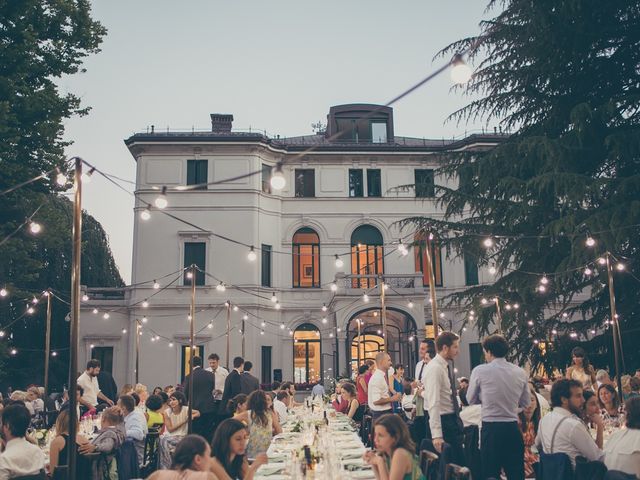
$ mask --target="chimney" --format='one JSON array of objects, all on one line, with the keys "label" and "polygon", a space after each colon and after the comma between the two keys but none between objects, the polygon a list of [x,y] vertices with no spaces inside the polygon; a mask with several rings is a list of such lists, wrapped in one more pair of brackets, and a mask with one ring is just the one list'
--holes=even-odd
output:
[{"label": "chimney", "polygon": [[210,113],[213,134],[214,133],[231,133],[232,128],[233,116],[232,114]]}]

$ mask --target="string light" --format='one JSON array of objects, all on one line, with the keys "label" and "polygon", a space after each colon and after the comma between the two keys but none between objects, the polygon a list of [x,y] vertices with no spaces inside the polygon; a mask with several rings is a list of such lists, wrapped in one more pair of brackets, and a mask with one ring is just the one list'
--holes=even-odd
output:
[{"label": "string light", "polygon": [[470,310],[469,313],[469,314],[473,316],[474,314],[475,316],[475,312],[474,310]]},{"label": "string light", "polygon": [[170,348],[174,346],[174,343],[173,342],[169,342],[168,344],[168,348],[169,346]]},{"label": "string light", "polygon": [[364,293],[363,296],[363,301],[364,303],[368,303],[369,301],[369,297],[367,293]]},{"label": "string light", "polygon": [[228,299],[227,302],[226,300],[224,304],[227,309],[230,305],[230,303]]},{"label": "string light", "polygon": [[334,336],[333,332],[330,332],[329,337],[331,338],[335,337]]},{"label": "string light", "polygon": [[343,267],[344,263],[342,259],[336,254],[335,257],[335,264],[336,268],[340,268]]},{"label": "string light", "polygon": [[34,296],[32,299],[32,304],[38,304],[39,300]]},{"label": "string light", "polygon": [[408,341],[411,342],[415,339],[414,338],[413,336],[409,336]]},{"label": "string light", "polygon": [[27,313],[31,315],[31,314],[35,313],[35,309],[33,307],[29,306],[27,309]]},{"label": "string light", "polygon": [[155,280],[154,279],[153,288],[153,289],[157,290],[160,289],[160,284]]},{"label": "string light", "polygon": [[589,236],[586,240],[585,242],[586,246],[591,247],[595,246],[596,242],[595,239]]},{"label": "string light", "polygon": [[265,334],[264,330],[261,330],[260,334],[263,335]]},{"label": "string light", "polygon": [[127,329],[125,328],[122,329],[122,334],[126,334],[127,333]]},{"label": "string light", "polygon": [[240,308],[236,305],[234,305],[233,310],[235,312],[237,312],[239,309]]},{"label": "string light", "polygon": [[166,196],[167,188],[168,187],[164,186],[162,188],[161,194],[155,199],[154,204],[158,209],[165,209],[168,205],[168,201]]},{"label": "string light", "polygon": [[597,262],[601,265],[605,265],[606,263],[606,259],[603,257],[599,257],[597,260]]},{"label": "string light", "polygon": [[151,216],[151,214],[149,209],[148,207],[146,208],[140,212],[140,218],[145,221],[146,221],[150,220]]},{"label": "string light", "polygon": [[323,312],[326,312],[327,311],[327,307],[326,304],[323,303],[322,308],[321,308]]},{"label": "string light", "polygon": [[558,333],[556,329],[553,329],[552,332],[553,335],[557,335],[557,333]]},{"label": "string light", "polygon": [[57,353],[56,351],[52,351],[51,354],[51,355],[55,357],[56,355],[57,357]]},{"label": "string light", "polygon": [[529,326],[533,326],[534,324],[535,323],[531,320],[528,320],[527,323]]},{"label": "string light", "polygon": [[506,304],[508,305],[505,305],[505,309],[509,311],[513,308],[512,307],[510,304]]},{"label": "string light", "polygon": [[92,312],[94,315],[98,314],[98,309],[96,308],[95,307],[92,311]]},{"label": "string light", "polygon": [[278,302],[278,300],[275,292],[273,292],[270,300],[274,303]]},{"label": "string light", "polygon": [[210,322],[207,326],[208,329],[213,329],[213,322]]},{"label": "string light", "polygon": [[514,309],[517,310],[521,307],[520,306],[519,303],[515,303],[513,306]]},{"label": "string light", "polygon": [[495,267],[493,266],[492,265],[489,269],[489,273],[492,275],[495,275],[497,271]]},{"label": "string light", "polygon": [[275,304],[274,307],[276,310],[280,310],[281,308],[281,306],[278,300]]},{"label": "string light", "polygon": [[483,305],[487,305],[488,304],[488,300],[486,298],[482,298],[481,300],[481,304]]},{"label": "string light", "polygon": [[82,296],[82,300],[83,302],[87,302],[89,299],[88,295],[87,294],[83,294]]},{"label": "string light", "polygon": [[546,292],[546,288],[545,285],[539,285],[537,288],[537,289],[540,293],[544,293]]},{"label": "string light", "polygon": [[270,183],[271,187],[275,190],[281,190],[286,186],[286,181],[283,173],[281,164],[279,162],[272,170],[271,174]]},{"label": "string light", "polygon": [[544,276],[540,279],[540,283],[543,285],[547,285],[549,282],[548,278],[545,276]]},{"label": "string light", "polygon": [[408,308],[411,309],[413,308],[414,304],[410,299],[407,305]]},{"label": "string light", "polygon": [[292,336],[293,336],[294,333],[293,330],[289,329],[289,335]]},{"label": "string light", "polygon": [[252,247],[251,245],[250,250],[247,255],[248,260],[252,262],[256,260],[257,259],[257,255],[256,254],[253,245]]},{"label": "string light", "polygon": [[261,322],[261,327],[265,328],[264,327],[266,326],[266,322],[264,321]]},{"label": "string light", "polygon": [[588,276],[592,275],[593,272],[591,268],[587,267],[584,269],[584,273],[587,277]]},{"label": "string light", "polygon": [[483,245],[487,248],[493,247],[494,243],[492,238],[488,237],[483,241]]},{"label": "string light", "polygon": [[625,265],[622,263],[617,263],[616,265],[616,269],[619,271],[623,271],[625,269]]},{"label": "string light", "polygon": [[56,183],[60,186],[65,186],[67,182],[67,178],[66,177],[63,173],[59,172],[56,176]]},{"label": "string light", "polygon": [[141,304],[142,308],[148,308],[149,304],[149,303],[146,298]]},{"label": "string light", "polygon": [[216,286],[216,290],[219,292],[224,292],[226,291],[226,287],[223,282],[221,282]]},{"label": "string light", "polygon": [[330,286],[331,291],[336,292],[338,289],[338,287],[336,283],[334,282],[332,282]]},{"label": "string light", "polygon": [[248,320],[248,318],[249,318],[247,314],[244,314],[246,315],[242,315],[244,316],[242,317],[244,321]]},{"label": "string light", "polygon": [[590,331],[592,335],[595,335],[596,333],[597,332],[593,329]]},{"label": "string light", "polygon": [[571,332],[570,335],[571,338],[575,338],[579,335],[575,332]]},{"label": "string light", "polygon": [[327,322],[327,318],[325,317],[323,317],[321,321],[322,321],[323,324],[326,324]]},{"label": "string light", "polygon": [[5,334],[5,332],[0,330],[0,338],[4,338]]},{"label": "string light", "polygon": [[29,225],[30,232],[33,234],[37,234],[41,232],[42,228],[42,227],[39,223],[32,221]]},{"label": "string light", "polygon": [[6,297],[8,294],[8,290],[5,288],[1,288],[0,291],[0,297]]},{"label": "string light", "polygon": [[148,322],[148,318],[145,316],[143,316],[141,321],[146,324]]},{"label": "string light", "polygon": [[89,348],[92,349],[96,348],[95,347],[95,345],[94,344],[90,344]]},{"label": "string light", "polygon": [[470,80],[472,75],[472,71],[470,67],[466,64],[460,54],[456,54],[452,61],[452,66],[450,74],[452,81],[456,84],[465,84]]},{"label": "string light", "polygon": [[441,319],[445,318],[445,313],[443,312],[442,311],[439,315]]},{"label": "string light", "polygon": [[16,355],[18,353],[17,350],[18,349],[13,348],[12,350],[11,348],[10,354],[12,355]]},{"label": "string light", "polygon": [[341,328],[339,327],[338,326],[336,330],[339,334],[341,332]]},{"label": "string light", "polygon": [[190,271],[186,273],[186,278],[188,279],[192,279],[193,277],[193,273]]}]

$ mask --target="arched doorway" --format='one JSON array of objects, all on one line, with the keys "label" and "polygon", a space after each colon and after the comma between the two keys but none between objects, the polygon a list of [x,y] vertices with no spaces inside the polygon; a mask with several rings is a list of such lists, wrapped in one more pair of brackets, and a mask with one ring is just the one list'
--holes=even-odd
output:
[{"label": "arched doorway", "polygon": [[[392,307],[386,307],[388,339],[384,335],[380,307],[364,309],[352,315],[347,325],[347,360],[352,372],[357,370],[358,364],[367,359],[374,360],[377,353],[385,350],[390,354],[393,364],[400,363],[404,365],[408,376],[413,374],[413,370],[417,361],[417,328],[413,317],[402,310]],[[361,320],[360,336],[358,336],[357,319]]]},{"label": "arched doorway", "polygon": [[294,288],[320,288],[320,242],[318,234],[311,228],[305,227],[298,230],[294,235],[292,241],[292,265],[293,273],[292,275]]},{"label": "arched doorway", "polygon": [[370,277],[360,278],[354,278],[352,281],[352,288],[373,288],[377,283],[377,278],[374,276],[381,275],[384,271],[384,254],[383,239],[382,235],[378,229],[370,225],[361,225],[352,232],[351,239],[351,273],[354,275],[365,275]]},{"label": "arched doorway", "polygon": [[294,383],[316,383],[320,381],[322,376],[321,347],[321,338],[319,329],[315,325],[308,323],[304,323],[297,327],[293,335],[294,340],[293,344],[294,378]]}]

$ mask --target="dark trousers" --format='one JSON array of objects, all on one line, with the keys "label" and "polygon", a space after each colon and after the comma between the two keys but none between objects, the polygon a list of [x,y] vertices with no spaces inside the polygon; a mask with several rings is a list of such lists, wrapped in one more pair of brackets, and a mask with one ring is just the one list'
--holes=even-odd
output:
[{"label": "dark trousers", "polygon": [[374,421],[384,415],[393,413],[391,408],[387,410],[381,411],[370,410],[372,418],[373,422]]},{"label": "dark trousers", "polygon": [[201,412],[200,416],[192,421],[192,429],[194,434],[197,434],[205,438],[208,443],[211,443],[213,435],[214,425],[216,418],[216,412]]},{"label": "dark trousers", "polygon": [[463,444],[464,442],[464,435],[462,422],[457,414],[447,414],[445,415],[441,415],[441,424],[443,435],[443,440],[451,446],[452,450],[452,462],[460,466],[466,466]]},{"label": "dark trousers", "polygon": [[431,433],[429,423],[429,417],[426,411],[424,416],[418,416],[414,417],[411,430],[412,438],[417,446],[420,446],[423,439],[431,439]]},{"label": "dark trousers", "polygon": [[503,468],[508,480],[524,480],[524,444],[522,434],[516,422],[483,422],[481,432],[481,449],[482,479],[492,478],[500,478],[501,469]]}]

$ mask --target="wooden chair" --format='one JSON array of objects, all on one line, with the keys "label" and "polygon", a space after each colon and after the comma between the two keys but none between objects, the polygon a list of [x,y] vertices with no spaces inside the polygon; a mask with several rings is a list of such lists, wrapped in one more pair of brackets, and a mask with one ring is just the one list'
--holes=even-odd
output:
[{"label": "wooden chair", "polygon": [[420,467],[423,474],[427,480],[434,480],[437,478],[438,470],[438,463],[439,459],[438,455],[432,452],[423,449],[420,453]]},{"label": "wooden chair", "polygon": [[447,464],[445,472],[445,480],[472,480],[471,471],[466,467],[462,467],[455,464]]},{"label": "wooden chair", "polygon": [[372,433],[372,428],[373,420],[371,415],[364,414],[361,426],[361,431],[360,433],[361,439],[365,445],[365,446],[370,447],[372,443],[371,435]]},{"label": "wooden chair", "polygon": [[159,437],[160,433],[158,428],[150,428],[145,440],[143,462],[141,468],[141,473],[145,478],[156,470],[157,470],[158,460],[158,453]]}]

